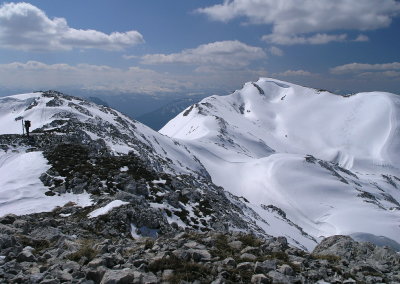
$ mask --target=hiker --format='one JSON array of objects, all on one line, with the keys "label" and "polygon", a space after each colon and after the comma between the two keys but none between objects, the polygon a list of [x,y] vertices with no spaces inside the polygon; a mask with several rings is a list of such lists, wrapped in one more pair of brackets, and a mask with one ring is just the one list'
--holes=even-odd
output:
[{"label": "hiker", "polygon": [[31,121],[27,120],[25,120],[24,123],[25,128],[27,136],[29,137],[29,129],[31,126]]}]

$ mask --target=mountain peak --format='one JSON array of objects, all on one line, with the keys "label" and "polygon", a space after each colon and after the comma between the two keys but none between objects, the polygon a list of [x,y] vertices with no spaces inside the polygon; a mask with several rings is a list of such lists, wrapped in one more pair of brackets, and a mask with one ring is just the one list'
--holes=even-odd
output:
[{"label": "mountain peak", "polygon": [[[379,92],[362,93],[350,96],[335,95],[327,91],[309,88],[270,78],[261,78],[256,82],[248,82],[242,88],[227,96],[214,96],[204,99],[196,106],[190,107],[164,126],[159,132],[177,139],[186,145],[199,159],[210,174],[213,181],[235,195],[244,196],[262,217],[269,204],[276,206],[290,219],[316,238],[339,233],[362,233],[379,235],[384,231],[386,237],[400,242],[400,229],[394,234],[392,230],[397,223],[383,221],[390,215],[389,219],[394,220],[400,216],[400,195],[397,189],[400,185],[400,139],[398,135],[400,120],[400,98],[394,94]],[[377,220],[371,228],[365,226],[365,218]]]}]

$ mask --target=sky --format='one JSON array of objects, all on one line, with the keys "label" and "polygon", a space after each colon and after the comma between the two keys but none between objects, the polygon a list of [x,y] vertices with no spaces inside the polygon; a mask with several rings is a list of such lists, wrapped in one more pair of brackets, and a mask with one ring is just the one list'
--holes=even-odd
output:
[{"label": "sky", "polygon": [[91,92],[158,94],[162,95],[209,93],[227,94],[239,88],[247,81],[254,81],[261,77],[271,77],[319,89],[325,89],[336,92],[387,91],[400,94],[400,2],[393,0],[224,0],[69,0],[42,0],[21,2],[0,2],[0,88],[10,91],[22,90],[85,90]]}]

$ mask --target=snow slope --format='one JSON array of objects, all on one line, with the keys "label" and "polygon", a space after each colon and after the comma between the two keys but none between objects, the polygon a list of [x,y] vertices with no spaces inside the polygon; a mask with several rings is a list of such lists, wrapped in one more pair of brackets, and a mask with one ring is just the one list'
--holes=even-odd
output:
[{"label": "snow slope", "polygon": [[[346,96],[335,95],[325,91],[312,89],[269,78],[263,78],[253,83],[246,83],[242,89],[228,96],[211,96],[188,108],[161,129],[160,133],[170,136],[185,144],[199,159],[209,172],[214,182],[234,194],[248,199],[255,211],[267,221],[271,219],[270,213],[265,209],[265,205],[273,205],[283,210],[287,217],[316,239],[335,234],[365,234],[382,235],[400,243],[400,138],[399,133],[400,111],[400,98],[394,94],[379,92],[362,93]],[[289,234],[282,228],[270,226],[267,232],[278,235]],[[309,244],[304,244],[308,249],[313,247]]]},{"label": "snow slope", "polygon": [[18,215],[50,211],[58,206],[62,206],[69,202],[73,202],[79,206],[86,206],[91,205],[90,195],[86,193],[77,195],[73,194],[65,194],[58,196],[46,196],[45,193],[48,190],[39,179],[40,175],[50,168],[41,152],[26,152],[25,149],[13,149],[13,151],[6,151],[0,150],[0,216],[12,213]]}]

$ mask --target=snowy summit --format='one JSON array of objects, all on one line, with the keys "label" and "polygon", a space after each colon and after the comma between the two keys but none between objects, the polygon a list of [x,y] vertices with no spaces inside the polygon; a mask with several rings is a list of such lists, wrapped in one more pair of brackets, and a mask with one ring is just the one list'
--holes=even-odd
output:
[{"label": "snowy summit", "polygon": [[[160,132],[186,144],[207,169],[213,181],[235,195],[242,196],[249,200],[255,210],[269,223],[275,222],[269,217],[270,205],[274,205],[283,211],[287,217],[316,239],[337,234],[355,235],[360,238],[367,234],[386,237],[400,242],[400,136],[400,98],[394,94],[379,92],[361,93],[342,96],[269,78],[263,78],[258,81],[246,83],[243,88],[228,96],[212,96],[188,108],[162,128]],[[290,238],[293,234],[267,225],[265,230],[277,234],[283,234]]]}]

